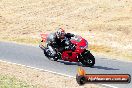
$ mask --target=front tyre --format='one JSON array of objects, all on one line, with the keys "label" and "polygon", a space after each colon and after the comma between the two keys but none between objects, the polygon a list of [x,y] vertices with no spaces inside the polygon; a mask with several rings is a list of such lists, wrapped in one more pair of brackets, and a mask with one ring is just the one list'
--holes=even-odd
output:
[{"label": "front tyre", "polygon": [[91,52],[86,50],[83,55],[83,59],[79,61],[81,62],[83,66],[90,67],[94,66],[95,62],[95,60],[94,56],[90,53]]}]

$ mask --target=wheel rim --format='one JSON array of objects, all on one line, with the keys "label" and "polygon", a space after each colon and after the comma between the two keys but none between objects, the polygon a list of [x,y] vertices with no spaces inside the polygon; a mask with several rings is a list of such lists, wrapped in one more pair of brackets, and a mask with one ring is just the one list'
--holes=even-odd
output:
[{"label": "wheel rim", "polygon": [[93,62],[91,59],[89,59],[86,61],[90,64],[94,63]]},{"label": "wheel rim", "polygon": [[93,60],[89,59],[85,60],[87,59],[84,60],[85,65],[87,65],[91,66],[93,64]]}]

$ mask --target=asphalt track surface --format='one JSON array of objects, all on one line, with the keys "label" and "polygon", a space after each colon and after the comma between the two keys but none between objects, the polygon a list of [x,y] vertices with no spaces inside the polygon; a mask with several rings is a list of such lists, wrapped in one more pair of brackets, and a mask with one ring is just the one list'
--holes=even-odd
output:
[{"label": "asphalt track surface", "polygon": [[[12,43],[4,42],[0,42],[0,60],[8,61],[14,63],[16,63],[24,65],[29,66],[46,70],[52,71],[58,73],[60,73],[72,76],[76,76],[78,65],[75,63],[73,63],[61,61],[54,62],[56,61],[51,61],[45,57],[45,56],[42,50],[38,47],[23,45]],[[95,55],[96,61],[95,66],[91,68],[89,67],[84,67],[84,68],[86,71],[86,73],[95,74],[128,74],[132,75],[132,62],[124,62],[122,61],[109,59],[101,57],[96,57]],[[132,88],[132,83],[128,83],[130,84],[106,84],[106,86],[110,86],[110,88]]]}]

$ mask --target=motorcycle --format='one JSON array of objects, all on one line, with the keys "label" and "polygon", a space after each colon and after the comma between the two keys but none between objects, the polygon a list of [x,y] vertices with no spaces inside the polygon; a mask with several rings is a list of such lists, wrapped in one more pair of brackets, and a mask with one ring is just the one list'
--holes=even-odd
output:
[{"label": "motorcycle", "polygon": [[[95,58],[91,53],[88,49],[87,51],[88,45],[88,44],[87,40],[86,40],[80,36],[79,35],[75,35],[73,38],[72,36],[70,40],[73,45],[71,48],[75,48],[73,52],[73,50],[65,50],[61,52],[59,52],[58,51],[57,56],[54,57],[54,61],[57,61],[59,59],[64,61],[75,62],[81,62],[82,66],[90,67],[94,66],[95,62]],[[40,48],[44,50],[44,53],[46,57],[51,58],[51,53],[48,48],[46,43],[45,47],[43,44],[38,45],[40,46]],[[42,41],[41,41],[42,43],[47,42],[47,36],[49,35],[45,34],[41,34]]]}]

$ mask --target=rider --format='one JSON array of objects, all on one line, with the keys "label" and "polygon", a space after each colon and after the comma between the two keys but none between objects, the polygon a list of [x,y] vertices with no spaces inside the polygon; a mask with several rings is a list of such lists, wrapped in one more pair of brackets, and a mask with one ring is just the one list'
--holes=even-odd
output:
[{"label": "rider", "polygon": [[47,38],[47,46],[49,49],[51,53],[51,56],[54,56],[52,57],[56,56],[58,51],[61,52],[65,49],[75,49],[70,47],[74,45],[69,41],[71,37],[74,37],[74,34],[69,33],[65,33],[65,30],[61,28],[58,28],[56,32],[54,33],[49,34],[49,36]]}]

